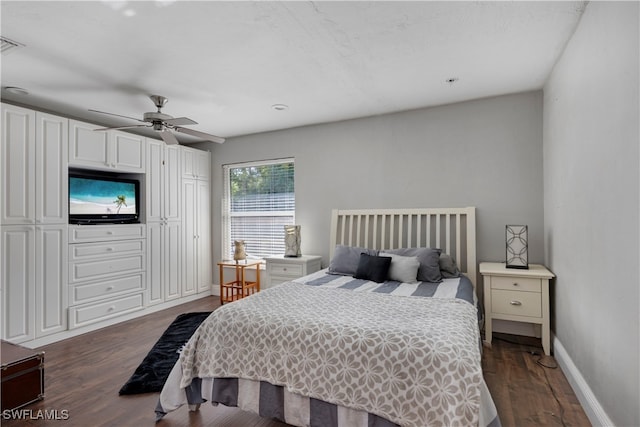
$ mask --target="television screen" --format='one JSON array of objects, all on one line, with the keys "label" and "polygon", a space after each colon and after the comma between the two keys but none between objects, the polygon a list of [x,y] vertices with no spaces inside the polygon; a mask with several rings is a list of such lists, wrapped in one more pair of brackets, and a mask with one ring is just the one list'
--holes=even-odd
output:
[{"label": "television screen", "polygon": [[138,215],[137,194],[139,185],[137,181],[125,179],[106,177],[81,176],[69,175],[69,217],[72,222],[77,222],[78,220],[102,222],[122,222],[126,220],[137,220]]}]

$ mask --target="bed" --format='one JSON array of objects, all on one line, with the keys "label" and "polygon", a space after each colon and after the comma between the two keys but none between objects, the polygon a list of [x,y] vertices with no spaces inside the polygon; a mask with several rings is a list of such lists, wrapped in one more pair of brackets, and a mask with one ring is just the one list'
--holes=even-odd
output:
[{"label": "bed", "polygon": [[482,319],[476,298],[475,207],[446,209],[332,210],[329,265],[326,269],[277,286],[219,308],[203,323],[185,346],[162,391],[156,409],[157,419],[184,405],[196,411],[203,402],[233,406],[297,426],[375,427],[441,425],[500,426],[497,412],[482,376],[480,326]]}]

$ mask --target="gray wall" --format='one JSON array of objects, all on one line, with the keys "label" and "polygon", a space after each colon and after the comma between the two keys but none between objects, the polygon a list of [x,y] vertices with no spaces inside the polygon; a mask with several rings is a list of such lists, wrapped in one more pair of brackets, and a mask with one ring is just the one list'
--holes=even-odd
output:
[{"label": "gray wall", "polygon": [[477,207],[478,260],[504,261],[504,226],[510,223],[530,225],[530,262],[543,262],[542,92],[538,91],[491,98],[439,107],[233,138],[222,145],[212,144],[213,172],[212,198],[213,208],[214,259],[220,259],[220,209],[222,193],[222,164],[287,157],[296,157],[296,222],[302,225],[302,253],[323,255],[325,267],[328,263],[330,214],[332,208],[354,208]]},{"label": "gray wall", "polygon": [[544,211],[546,259],[557,277],[554,288],[555,312],[555,334],[614,425],[625,426],[640,426],[639,358],[639,199],[639,53],[639,8],[637,2],[590,2],[574,35],[552,73],[544,89],[544,135],[545,207]]}]

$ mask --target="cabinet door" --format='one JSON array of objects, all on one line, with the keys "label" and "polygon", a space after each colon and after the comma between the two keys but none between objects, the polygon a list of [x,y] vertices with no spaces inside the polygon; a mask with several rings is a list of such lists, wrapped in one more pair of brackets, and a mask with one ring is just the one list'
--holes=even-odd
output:
[{"label": "cabinet door", "polygon": [[206,151],[196,150],[194,161],[195,161],[195,174],[198,179],[209,180],[210,176],[210,152]]},{"label": "cabinet door", "polygon": [[182,176],[185,178],[195,178],[197,165],[195,158],[197,150],[187,147],[181,146],[182,168]]},{"label": "cabinet door", "polygon": [[119,171],[136,172],[145,173],[145,138],[140,136],[118,131],[110,131],[110,140],[112,145],[111,166]]},{"label": "cabinet door", "polygon": [[168,220],[176,220],[180,219],[181,203],[180,179],[181,175],[180,151],[179,146],[165,146],[165,151],[163,167],[164,185],[164,218]]},{"label": "cabinet door", "polygon": [[99,169],[112,169],[110,154],[110,146],[109,135],[107,131],[95,131],[98,127],[94,125],[72,120],[69,121],[69,166],[81,166]]},{"label": "cabinet door", "polygon": [[34,226],[8,226],[1,228],[2,242],[1,246],[2,264],[2,339],[15,343],[18,343],[34,339],[34,325],[35,321],[34,304],[35,273],[34,263],[35,247]]},{"label": "cabinet door", "polygon": [[163,230],[163,226],[161,222],[147,223],[147,298],[146,305],[152,305],[164,302],[163,283]]},{"label": "cabinet door", "polygon": [[36,116],[36,178],[37,182],[36,189],[36,223],[45,224],[66,224],[68,220],[68,123],[68,119],[38,112]]},{"label": "cabinet door", "polygon": [[180,269],[181,263],[180,252],[180,240],[182,236],[181,231],[181,223],[178,221],[168,221],[163,226],[163,249],[164,253],[163,268],[163,279],[165,295],[167,300],[180,297],[181,293],[181,273]]},{"label": "cabinet door", "polygon": [[210,219],[211,221],[210,211],[210,187],[208,181],[203,181],[197,180],[197,237],[196,241],[197,249],[197,274],[198,292],[210,291],[211,288],[212,276],[211,241],[210,237],[211,233]]},{"label": "cabinet door", "polygon": [[67,237],[67,225],[48,225],[46,226],[36,226],[35,287],[36,328],[35,332],[36,338],[63,331],[67,329],[68,286],[67,275],[68,262]]},{"label": "cabinet door", "polygon": [[182,295],[188,295],[196,292],[197,284],[197,235],[198,231],[197,218],[197,189],[195,180],[187,179],[183,179],[182,189],[183,205],[182,221],[183,227],[183,243],[182,248],[183,268]]},{"label": "cabinet door", "polygon": [[0,200],[2,211],[0,220],[3,225],[18,224],[33,224],[35,220],[35,185],[36,181],[35,166],[35,111],[3,104],[2,109],[2,145],[0,153],[2,172],[2,180]]},{"label": "cabinet door", "polygon": [[149,139],[147,143],[147,164],[146,187],[147,201],[146,205],[147,215],[147,221],[161,221],[164,216],[163,210],[164,204],[163,184],[164,158],[164,142]]}]

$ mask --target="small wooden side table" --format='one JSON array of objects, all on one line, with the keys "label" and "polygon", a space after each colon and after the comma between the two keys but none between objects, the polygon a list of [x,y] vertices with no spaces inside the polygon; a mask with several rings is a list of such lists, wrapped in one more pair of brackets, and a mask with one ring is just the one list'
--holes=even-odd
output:
[{"label": "small wooden side table", "polygon": [[[227,302],[235,301],[260,291],[260,266],[263,261],[222,261],[218,263],[220,279],[220,301],[221,305]],[[235,268],[235,280],[224,282],[224,271],[225,267],[230,267]],[[256,279],[253,281],[246,280],[245,270],[254,266]]]}]

